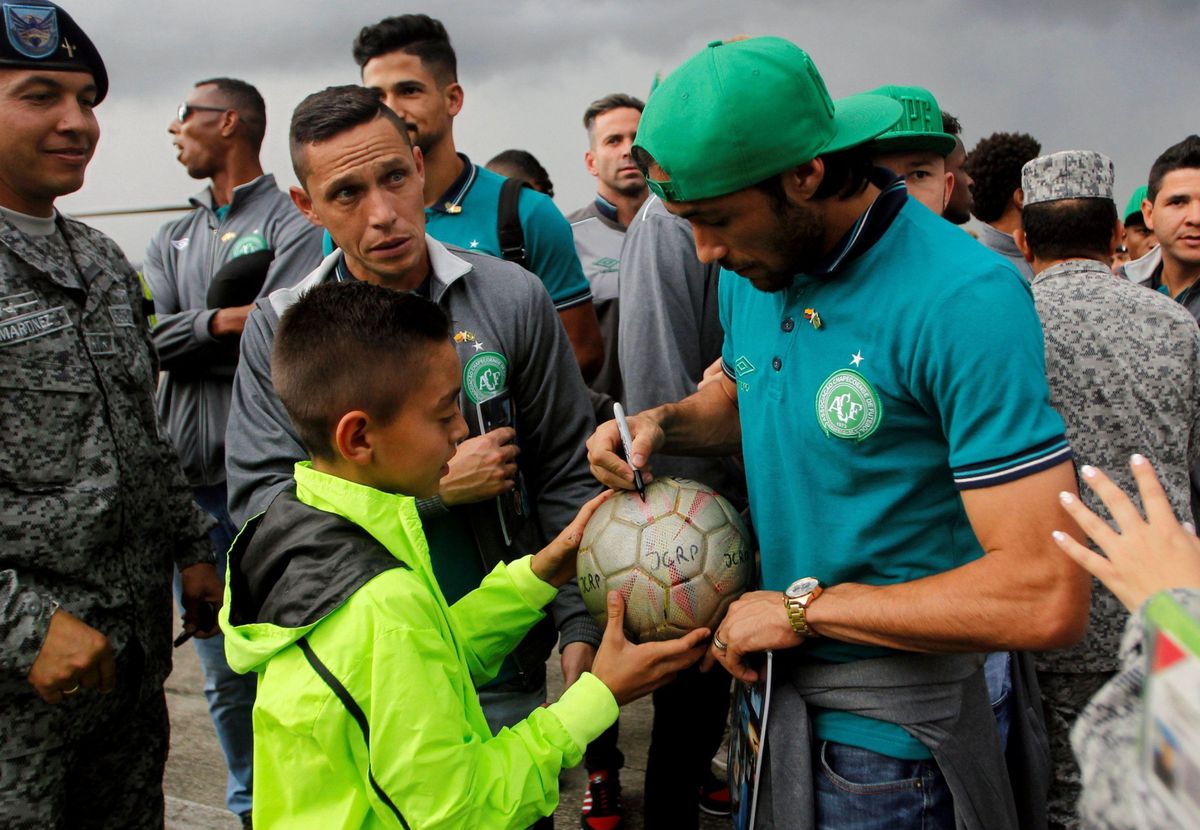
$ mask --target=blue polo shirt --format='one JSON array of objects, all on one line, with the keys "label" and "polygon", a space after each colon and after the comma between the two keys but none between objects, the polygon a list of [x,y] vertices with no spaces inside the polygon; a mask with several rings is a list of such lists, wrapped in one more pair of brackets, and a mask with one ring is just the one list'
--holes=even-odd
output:
[{"label": "blue polo shirt", "polygon": [[[751,507],[761,548],[763,588],[781,591],[797,578],[815,575],[824,586],[850,582],[878,585],[901,583],[954,569],[983,555],[957,491],[992,486],[1043,470],[1071,457],[1062,420],[1050,405],[1041,329],[1029,286],[1010,264],[904,194],[902,182],[894,182],[884,193],[866,215],[844,240],[824,273],[797,275],[790,290],[764,294],[735,273],[722,272],[719,290],[725,372],[736,382]],[[903,758],[929,758],[926,748],[896,725],[838,712],[819,712],[813,722],[816,737]],[[891,650],[818,639],[801,647],[810,659],[839,662],[891,654]],[[862,236],[878,237],[863,251]]]},{"label": "blue polo shirt", "polygon": [[[592,301],[592,294],[578,258],[570,225],[550,198],[529,188],[523,188],[518,201],[518,215],[524,235],[527,268],[541,279],[558,311]],[[458,154],[465,164],[461,174],[432,206],[425,209],[426,231],[440,242],[502,258],[497,229],[500,192],[505,178],[491,171],[473,164],[466,155]],[[334,250],[332,241],[327,231],[324,238],[326,256]]]}]

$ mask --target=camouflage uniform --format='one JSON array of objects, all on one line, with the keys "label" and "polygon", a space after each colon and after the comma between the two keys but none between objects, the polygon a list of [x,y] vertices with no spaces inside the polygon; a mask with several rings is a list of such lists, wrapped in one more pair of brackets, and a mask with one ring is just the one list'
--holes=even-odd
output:
[{"label": "camouflage uniform", "polygon": [[[1177,517],[1190,516],[1189,467],[1200,451],[1200,330],[1186,310],[1162,296],[1114,277],[1104,264],[1094,260],[1070,260],[1040,272],[1031,286],[1043,326],[1051,401],[1063,418],[1079,465],[1088,464],[1101,468],[1128,494],[1138,493],[1127,462],[1131,453],[1140,452],[1152,461]],[[1075,806],[1079,793],[1079,773],[1068,739],[1068,729],[1087,702],[1120,667],[1118,650],[1128,614],[1108,589],[1094,579],[1089,625],[1085,639],[1072,648],[1037,655],[1037,664],[1055,770],[1049,804],[1051,827],[1077,827]],[[1108,514],[1100,500],[1083,484],[1079,486],[1084,503],[1107,520]]]},{"label": "camouflage uniform", "polygon": [[[157,368],[143,311],[137,275],[110,239],[78,222],[60,218],[53,236],[29,236],[0,216],[0,508],[0,826],[162,826],[161,774],[166,754],[166,722],[162,686],[171,666],[171,567],[213,561],[206,534],[210,523],[194,506],[176,456],[157,424],[154,397]],[[107,696],[85,689],[54,706],[44,704],[26,678],[40,650],[56,604],[108,636],[117,657],[117,690]]]},{"label": "camouflage uniform", "polygon": [[[1082,769],[1083,791],[1079,806],[1083,826],[1097,830],[1127,830],[1134,827],[1144,830],[1174,830],[1182,825],[1168,814],[1162,802],[1147,786],[1138,752],[1145,711],[1143,701],[1147,660],[1144,641],[1145,621],[1144,606],[1129,619],[1121,647],[1122,666],[1119,673],[1098,693],[1081,714],[1072,732],[1072,743]],[[1200,590],[1179,588],[1163,592],[1193,616],[1200,619]]]}]

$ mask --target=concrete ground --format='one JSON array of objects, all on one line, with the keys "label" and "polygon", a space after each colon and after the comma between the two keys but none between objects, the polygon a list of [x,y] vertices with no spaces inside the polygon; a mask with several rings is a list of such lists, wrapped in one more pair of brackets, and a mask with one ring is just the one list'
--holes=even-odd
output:
[{"label": "concrete ground", "polygon": [[[238,830],[240,824],[224,807],[226,773],[223,758],[215,736],[203,694],[201,670],[194,650],[189,644],[175,652],[175,668],[166,685],[171,721],[171,747],[164,785],[167,798],[167,830]],[[648,698],[622,708],[620,746],[627,760],[622,780],[627,830],[642,830],[641,811],[644,774],[652,709]],[[580,802],[586,781],[585,772],[581,766],[564,772],[561,783],[562,800],[556,815],[556,826],[561,830],[578,827]],[[563,686],[556,654],[548,663],[551,699],[556,699]],[[732,825],[727,818],[715,818],[701,813],[700,830],[722,830]]]}]

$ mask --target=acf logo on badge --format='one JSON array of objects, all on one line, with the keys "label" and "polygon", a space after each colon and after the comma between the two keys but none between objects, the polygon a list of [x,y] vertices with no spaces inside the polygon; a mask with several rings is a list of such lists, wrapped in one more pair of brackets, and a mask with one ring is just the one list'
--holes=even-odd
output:
[{"label": "acf logo on badge", "polygon": [[877,429],[882,417],[882,404],[874,389],[864,376],[852,369],[843,369],[835,372],[826,379],[817,392],[816,405],[818,419],[825,434],[858,442],[867,438]]},{"label": "acf logo on badge", "polygon": [[473,403],[479,404],[502,393],[506,390],[508,366],[506,358],[500,353],[488,351],[477,354],[471,357],[464,367],[463,374],[463,385],[467,395]]}]

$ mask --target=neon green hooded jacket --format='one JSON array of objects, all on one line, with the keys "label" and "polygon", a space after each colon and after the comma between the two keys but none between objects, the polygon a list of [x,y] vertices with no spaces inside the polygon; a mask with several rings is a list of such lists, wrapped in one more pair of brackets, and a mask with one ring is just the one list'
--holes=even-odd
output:
[{"label": "neon green hooded jacket", "polygon": [[556,590],[533,574],[529,557],[496,568],[476,589],[449,607],[436,583],[413,498],[390,495],[315,471],[305,462],[296,466],[296,493],[282,492],[265,513],[248,523],[231,550],[225,604],[220,614],[229,663],[236,671],[260,674],[253,715],[255,776],[253,820],[257,830],[364,828],[526,828],[557,807],[560,769],[579,763],[586,746],[616,720],[618,707],[609,689],[587,673],[556,702],[492,737],[474,689],[497,673],[504,656],[539,618]]}]

